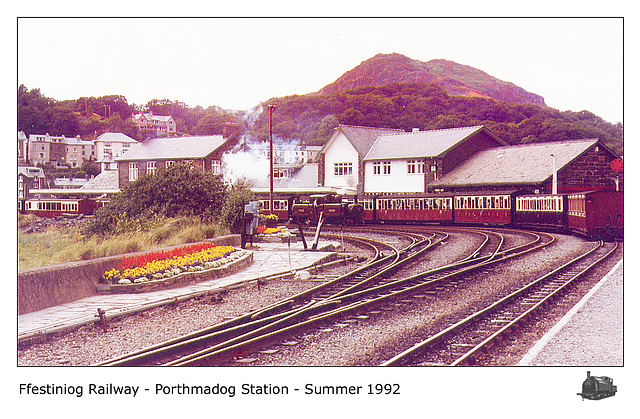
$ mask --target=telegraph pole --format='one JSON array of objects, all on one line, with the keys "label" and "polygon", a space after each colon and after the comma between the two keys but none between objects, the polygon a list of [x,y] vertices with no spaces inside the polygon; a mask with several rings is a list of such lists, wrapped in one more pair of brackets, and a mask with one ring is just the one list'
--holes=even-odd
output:
[{"label": "telegraph pole", "polygon": [[270,148],[269,146],[270,153],[269,151],[270,159],[270,172],[269,176],[270,182],[270,214],[273,214],[273,197],[274,183],[273,179],[274,167],[273,146],[272,123],[272,118],[273,112],[276,108],[276,104],[268,105],[269,113],[269,140]]}]

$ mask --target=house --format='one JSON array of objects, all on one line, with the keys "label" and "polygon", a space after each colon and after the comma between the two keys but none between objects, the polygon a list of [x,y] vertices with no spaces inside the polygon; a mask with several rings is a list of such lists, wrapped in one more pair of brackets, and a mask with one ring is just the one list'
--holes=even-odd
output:
[{"label": "house", "polygon": [[221,162],[222,156],[228,149],[227,139],[219,135],[203,136],[168,138],[152,138],[140,143],[133,144],[128,151],[119,157],[115,158],[118,166],[118,180],[121,188],[147,174],[166,168],[179,161],[189,161],[196,167],[206,172],[210,172],[216,175],[222,175],[222,167]]},{"label": "house", "polygon": [[364,158],[364,193],[412,193],[426,192],[429,183],[441,177],[479,151],[509,145],[483,126],[474,126],[459,128],[423,131],[415,129],[410,133],[378,136]]},{"label": "house", "polygon": [[63,138],[63,142],[65,145],[65,153],[66,151],[65,159],[66,163],[69,167],[76,168],[82,167],[86,161],[92,161],[96,159],[96,151],[94,141],[82,140],[79,136],[72,138]]},{"label": "house", "polygon": [[578,191],[609,189],[623,189],[623,177],[621,172],[616,172],[614,161],[620,158],[597,139],[584,139],[539,143],[489,149],[477,153],[453,170],[428,185],[430,189],[448,191],[469,191],[493,189],[515,189],[530,193],[551,193],[553,189],[553,174],[555,165],[557,173],[557,193],[566,193]]},{"label": "house", "polygon": [[80,136],[74,137],[56,136],[52,136],[48,134],[41,135],[31,134],[26,141],[25,152],[25,160],[34,165],[40,165],[51,164],[57,167],[82,167],[85,161],[95,160],[96,154],[94,141],[82,140]]},{"label": "house", "polygon": [[360,194],[363,190],[364,184],[364,173],[363,160],[378,137],[386,135],[396,135],[406,132],[399,129],[391,129],[343,125],[339,125],[318,153],[319,171],[318,177],[321,185],[341,189]]},{"label": "house", "polygon": [[139,113],[137,114],[133,113],[131,118],[137,125],[142,133],[160,136],[177,132],[175,120],[170,116],[154,115],[152,111],[147,112],[149,113]]},{"label": "house", "polygon": [[133,144],[137,144],[138,142],[132,138],[122,133],[102,133],[95,141],[97,163],[99,163],[102,171],[113,170],[117,170],[117,165],[114,159],[125,153]]},{"label": "house", "polygon": [[23,131],[19,131],[18,134],[18,157],[19,161],[27,162],[26,161],[27,157],[26,156],[26,146],[28,141],[27,137]]},{"label": "house", "polygon": [[30,190],[38,190],[46,186],[46,179],[44,171],[41,167],[36,167],[18,166],[18,199],[24,199],[31,198],[33,195]]}]

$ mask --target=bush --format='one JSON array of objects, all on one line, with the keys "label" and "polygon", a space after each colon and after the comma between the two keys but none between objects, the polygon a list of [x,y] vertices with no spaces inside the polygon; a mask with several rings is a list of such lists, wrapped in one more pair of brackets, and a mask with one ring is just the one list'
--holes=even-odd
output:
[{"label": "bush", "polygon": [[252,193],[242,181],[238,181],[237,183],[231,186],[227,192],[220,214],[220,220],[222,224],[227,226],[233,233],[241,233],[243,226],[243,219],[244,205],[250,201],[255,199]]},{"label": "bush", "polygon": [[110,203],[97,211],[95,219],[87,228],[87,232],[93,234],[103,234],[117,232],[148,230],[155,219],[162,217],[198,216],[204,220],[210,220],[220,215],[227,189],[219,177],[201,171],[188,162],[181,162],[153,174],[144,176],[124,189],[122,193],[113,198]]}]

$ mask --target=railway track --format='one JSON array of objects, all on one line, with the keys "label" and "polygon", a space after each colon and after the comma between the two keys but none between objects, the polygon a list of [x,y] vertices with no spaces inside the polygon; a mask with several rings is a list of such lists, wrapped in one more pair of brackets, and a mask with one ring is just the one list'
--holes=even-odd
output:
[{"label": "railway track", "polygon": [[595,266],[602,262],[617,249],[618,243],[606,244],[600,241],[593,248],[545,275],[532,281],[489,305],[463,318],[383,363],[382,366],[423,365],[445,365],[452,366],[473,364],[474,360],[482,351],[486,350],[513,331],[534,313],[542,309],[564,293],[567,289]]},{"label": "railway track", "polygon": [[209,347],[217,342],[223,342],[226,346],[240,339],[247,339],[257,334],[283,327],[299,318],[303,314],[307,316],[326,309],[326,306],[336,305],[335,301],[322,302],[334,296],[363,286],[381,276],[393,272],[416,257],[432,248],[448,236],[431,233],[427,235],[403,232],[402,234],[410,244],[399,250],[384,242],[358,237],[341,237],[360,246],[370,248],[374,252],[372,257],[361,267],[322,284],[278,302],[203,330],[104,362],[97,365],[160,365],[171,359]]},{"label": "railway track", "polygon": [[[472,231],[484,238],[480,246],[463,259],[449,265],[408,278],[399,280],[393,278],[393,272],[442,242],[449,236],[445,232],[432,232],[420,234],[410,233],[411,244],[399,250],[378,242],[369,241],[368,245],[377,247],[375,256],[364,266],[338,278],[270,306],[220,324],[208,329],[105,362],[98,365],[218,365],[241,354],[257,350],[315,325],[387,302],[396,298],[440,286],[437,282],[441,282],[468,270],[476,269],[500,259],[510,257],[545,246],[553,241],[551,235],[543,244],[539,235],[531,234],[532,239],[525,245],[507,250],[500,250],[504,239],[500,234],[484,231]],[[363,239],[350,236],[349,240],[357,241]],[[384,252],[392,253],[385,256]]]}]

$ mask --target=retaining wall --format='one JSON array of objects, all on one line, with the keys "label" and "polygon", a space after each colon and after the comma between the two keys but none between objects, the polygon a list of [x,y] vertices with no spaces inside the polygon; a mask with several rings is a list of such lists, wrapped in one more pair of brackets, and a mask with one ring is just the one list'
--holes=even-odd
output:
[{"label": "retaining wall", "polygon": [[[104,272],[116,267],[123,256],[131,256],[149,253],[147,251],[94,259],[86,261],[73,262],[26,270],[18,274],[17,298],[18,302],[18,314],[23,314],[53,306],[59,305],[97,294],[97,287],[99,279]],[[240,235],[229,235],[207,240],[207,241],[220,245],[240,246]],[[172,247],[153,250],[168,250],[176,247]]]}]

